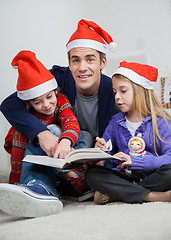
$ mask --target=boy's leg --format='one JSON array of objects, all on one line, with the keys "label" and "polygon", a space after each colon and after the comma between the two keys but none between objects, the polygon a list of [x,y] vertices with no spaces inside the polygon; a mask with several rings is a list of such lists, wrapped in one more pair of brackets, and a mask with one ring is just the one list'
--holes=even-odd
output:
[{"label": "boy's leg", "polygon": [[[36,184],[40,184],[44,186],[50,193],[58,198],[60,197],[56,190],[56,169],[54,168],[41,165],[24,162],[23,161],[21,175],[20,180],[20,184],[31,184],[29,183]],[[42,150],[38,144],[37,145],[29,144],[26,150],[25,155],[46,155],[46,153]]]},{"label": "boy's leg", "polygon": [[[74,177],[69,177],[70,174],[71,176],[71,171],[68,175],[67,173],[67,179],[66,177],[62,179],[61,180],[61,184],[60,184],[58,189],[61,196],[66,199],[70,199],[78,201],[84,201],[92,199],[93,195],[94,197],[94,192],[89,188],[84,178],[78,175]],[[89,132],[80,130],[80,135],[75,145],[74,144],[74,149],[87,148],[92,147],[93,145],[93,139]]]},{"label": "boy's leg", "polygon": [[[0,209],[8,214],[21,217],[35,217],[44,216],[57,213],[61,211],[63,207],[62,203],[59,199],[59,195],[56,190],[56,169],[51,167],[47,167],[39,165],[23,162],[20,181],[20,185],[0,184]],[[26,150],[25,155],[46,155],[44,151],[40,148],[39,144],[35,145],[33,144],[29,144]]]},{"label": "boy's leg", "polygon": [[74,149],[84,148],[88,148],[93,147],[93,139],[89,132],[87,131],[85,131],[81,130],[80,133],[80,135],[75,145],[74,144]]},{"label": "boy's leg", "polygon": [[[31,182],[33,184],[40,184],[47,188],[50,193],[58,198],[60,198],[60,197],[56,190],[56,169],[54,168],[41,165],[24,162],[23,161],[21,175],[20,180],[20,184],[27,184]],[[40,143],[34,144],[30,143],[27,147],[26,151],[25,152],[25,156],[28,155],[46,155],[46,154],[42,149],[39,144]],[[60,137],[60,136],[62,133],[62,131],[60,127],[54,124],[52,124],[47,126],[50,131],[56,136]]]}]

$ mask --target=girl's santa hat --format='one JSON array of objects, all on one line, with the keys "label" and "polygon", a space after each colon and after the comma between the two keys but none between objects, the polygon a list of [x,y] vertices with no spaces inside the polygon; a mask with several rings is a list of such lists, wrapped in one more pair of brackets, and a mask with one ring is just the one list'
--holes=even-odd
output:
[{"label": "girl's santa hat", "polygon": [[30,100],[38,97],[48,92],[57,88],[57,82],[54,77],[36,57],[34,52],[23,50],[18,53],[13,59],[11,64],[13,67],[18,69],[18,73],[17,92],[18,97],[23,100]]},{"label": "girl's santa hat", "polygon": [[152,66],[138,63],[131,62],[129,63],[125,61],[123,61],[122,63],[121,61],[119,68],[114,72],[113,76],[117,74],[120,74],[129,79],[133,82],[141,86],[146,89],[150,89],[153,90],[154,88],[155,82],[157,81],[158,73],[158,69]]},{"label": "girl's santa hat", "polygon": [[91,21],[88,21],[83,19],[78,22],[78,26],[77,29],[70,38],[67,44],[66,43],[67,51],[68,53],[72,48],[76,48],[83,47],[90,48],[94,49],[103,53],[107,53],[106,52],[107,45],[109,45],[110,50],[113,51],[116,49],[116,43],[114,43],[112,37],[105,31],[99,26],[95,23]]}]

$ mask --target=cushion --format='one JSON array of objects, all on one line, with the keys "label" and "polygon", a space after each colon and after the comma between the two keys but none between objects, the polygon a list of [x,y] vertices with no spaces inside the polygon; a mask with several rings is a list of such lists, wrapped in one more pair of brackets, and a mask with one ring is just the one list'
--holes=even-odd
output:
[{"label": "cushion", "polygon": [[171,77],[161,77],[161,102],[164,108],[167,109],[171,108]]}]

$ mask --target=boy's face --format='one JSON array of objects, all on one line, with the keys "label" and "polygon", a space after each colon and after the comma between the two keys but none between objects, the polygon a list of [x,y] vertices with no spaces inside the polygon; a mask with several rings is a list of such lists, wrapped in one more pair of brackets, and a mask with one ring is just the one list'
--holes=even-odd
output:
[{"label": "boy's face", "polygon": [[43,95],[32,100],[30,100],[30,102],[34,109],[38,112],[45,115],[49,115],[48,116],[53,114],[56,108],[57,103],[57,99],[56,94],[54,90],[51,91]]},{"label": "boy's face", "polygon": [[81,94],[85,96],[89,96],[94,95],[98,91],[100,83],[101,74],[101,70],[105,67],[106,63],[106,57],[103,58],[102,62],[100,62],[100,55],[96,50],[89,48],[74,48],[70,50],[70,54],[69,67],[71,71],[76,84],[76,86],[78,90]]}]

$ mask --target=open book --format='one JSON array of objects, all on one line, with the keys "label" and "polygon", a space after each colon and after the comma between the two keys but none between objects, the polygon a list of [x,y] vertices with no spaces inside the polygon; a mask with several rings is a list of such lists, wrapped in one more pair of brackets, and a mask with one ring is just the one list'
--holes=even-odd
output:
[{"label": "open book", "polygon": [[82,164],[92,162],[96,162],[104,160],[119,160],[124,161],[121,159],[117,158],[110,155],[105,151],[107,151],[111,150],[111,146],[108,144],[106,149],[94,148],[83,148],[71,151],[72,152],[68,153],[65,159],[62,159],[45,156],[35,155],[27,155],[23,160],[23,161],[37,164],[49,166],[59,168],[65,169],[80,168],[82,167]]}]

